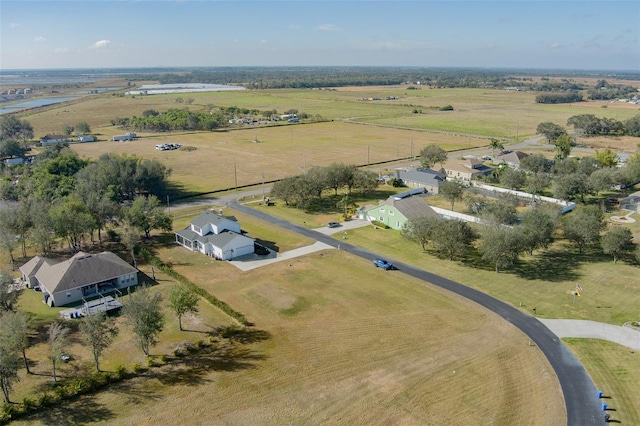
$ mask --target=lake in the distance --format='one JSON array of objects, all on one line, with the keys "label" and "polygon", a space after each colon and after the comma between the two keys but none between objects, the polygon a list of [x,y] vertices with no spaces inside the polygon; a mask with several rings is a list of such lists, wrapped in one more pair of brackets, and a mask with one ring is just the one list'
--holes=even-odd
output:
[{"label": "lake in the distance", "polygon": [[3,114],[13,112],[24,109],[31,108],[39,107],[64,102],[75,98],[73,97],[52,97],[50,98],[41,98],[27,101],[2,107],[0,107],[0,114]]},{"label": "lake in the distance", "polygon": [[142,85],[136,90],[126,92],[127,95],[143,95],[179,93],[211,92],[212,91],[229,91],[246,90],[246,88],[241,86],[236,86],[217,84],[191,83],[183,83],[181,84],[158,84]]}]

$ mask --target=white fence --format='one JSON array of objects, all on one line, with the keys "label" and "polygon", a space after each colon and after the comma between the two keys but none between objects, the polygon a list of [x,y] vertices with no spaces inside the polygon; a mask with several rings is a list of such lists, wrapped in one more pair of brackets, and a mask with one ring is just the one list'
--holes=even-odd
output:
[{"label": "white fence", "polygon": [[503,193],[507,193],[515,195],[519,197],[542,200],[543,201],[560,205],[562,209],[561,213],[563,214],[573,210],[576,206],[576,204],[572,202],[566,201],[544,196],[536,196],[536,195],[521,191],[517,191],[483,184],[475,183],[474,181],[473,186],[489,191]]}]

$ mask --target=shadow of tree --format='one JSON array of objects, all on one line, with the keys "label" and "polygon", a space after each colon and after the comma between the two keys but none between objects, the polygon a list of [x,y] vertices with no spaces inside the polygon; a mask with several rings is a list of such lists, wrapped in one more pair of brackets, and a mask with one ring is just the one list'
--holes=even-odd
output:
[{"label": "shadow of tree", "polygon": [[44,424],[53,425],[84,425],[92,423],[103,422],[111,420],[115,417],[115,413],[104,405],[96,401],[90,394],[76,399],[72,403],[68,404],[55,405],[48,407],[33,415],[25,417],[28,421],[39,421]]},{"label": "shadow of tree", "polygon": [[520,277],[531,280],[542,280],[551,282],[570,281],[574,281],[579,279],[584,275],[579,272],[581,264],[586,263],[598,263],[610,261],[609,257],[596,250],[585,251],[581,254],[571,250],[549,250],[537,254],[534,259],[519,262],[513,272]]},{"label": "shadow of tree", "polygon": [[240,328],[236,326],[229,326],[216,329],[215,333],[227,339],[231,342],[242,344],[250,344],[270,339],[271,335],[268,331],[250,328]]}]

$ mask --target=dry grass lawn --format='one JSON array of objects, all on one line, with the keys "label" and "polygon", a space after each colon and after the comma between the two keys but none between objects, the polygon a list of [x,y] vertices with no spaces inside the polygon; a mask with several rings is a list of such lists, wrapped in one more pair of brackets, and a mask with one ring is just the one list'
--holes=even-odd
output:
[{"label": "dry grass lawn", "polygon": [[[469,302],[406,277],[372,268],[369,263],[338,251],[327,251],[243,273],[226,263],[200,264],[201,255],[194,254],[190,263],[174,267],[244,314],[264,333],[252,343],[218,348],[215,356],[201,358],[176,368],[181,374],[149,373],[147,378],[117,385],[105,392],[83,398],[56,412],[71,423],[122,424],[362,424],[398,424],[407,425],[446,424],[547,424],[550,418],[565,422],[564,400],[550,366],[536,348],[528,346],[526,337],[507,322]],[[30,420],[32,424],[46,424],[53,419],[50,412]],[[163,258],[170,258],[182,248],[174,247],[160,251]]]}]

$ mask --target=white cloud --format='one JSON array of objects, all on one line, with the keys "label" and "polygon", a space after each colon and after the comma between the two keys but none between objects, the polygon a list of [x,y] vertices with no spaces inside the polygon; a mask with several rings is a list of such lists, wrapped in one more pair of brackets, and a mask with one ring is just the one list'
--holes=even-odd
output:
[{"label": "white cloud", "polygon": [[264,44],[263,45],[268,43],[268,40],[264,39],[262,39],[261,41],[260,39],[260,44]]},{"label": "white cloud", "polygon": [[54,48],[54,53],[58,54],[62,53],[66,53],[70,50],[67,48],[56,48],[55,50]]},{"label": "white cloud", "polygon": [[562,45],[558,42],[554,42],[556,43],[552,43],[550,46],[551,49],[555,49],[561,46]]},{"label": "white cloud", "polygon": [[109,40],[99,40],[89,47],[91,49],[100,49],[108,47],[110,44],[111,46],[111,41]]},{"label": "white cloud", "polygon": [[331,32],[329,31],[334,31],[338,30],[338,27],[336,25],[332,24],[320,24],[315,27],[315,30],[320,31],[326,31]]},{"label": "white cloud", "polygon": [[9,24],[9,28],[14,29],[19,27],[22,25],[19,23],[12,22]]},{"label": "white cloud", "polygon": [[39,36],[34,39],[35,42],[43,42],[47,39],[46,38],[42,36]]}]

